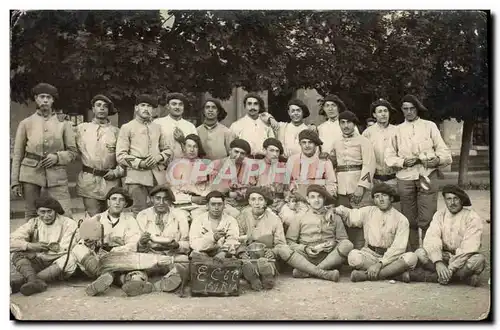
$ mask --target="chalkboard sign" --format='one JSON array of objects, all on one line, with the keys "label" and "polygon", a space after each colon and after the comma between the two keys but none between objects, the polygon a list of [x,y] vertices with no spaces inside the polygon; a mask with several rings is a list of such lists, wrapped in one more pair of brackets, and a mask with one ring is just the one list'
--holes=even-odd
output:
[{"label": "chalkboard sign", "polygon": [[204,261],[191,262],[191,294],[194,296],[239,296],[240,292],[241,260],[225,260],[224,262]]}]

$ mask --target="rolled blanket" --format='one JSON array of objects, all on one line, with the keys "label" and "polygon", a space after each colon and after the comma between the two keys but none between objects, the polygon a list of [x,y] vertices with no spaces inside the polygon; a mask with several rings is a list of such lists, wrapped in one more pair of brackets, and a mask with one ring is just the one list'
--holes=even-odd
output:
[{"label": "rolled blanket", "polygon": [[185,262],[185,256],[181,255],[172,257],[158,254],[153,254],[130,252],[108,252],[100,258],[100,269],[101,273],[108,272],[115,272],[150,269],[157,266],[166,266],[174,263],[175,262]]}]

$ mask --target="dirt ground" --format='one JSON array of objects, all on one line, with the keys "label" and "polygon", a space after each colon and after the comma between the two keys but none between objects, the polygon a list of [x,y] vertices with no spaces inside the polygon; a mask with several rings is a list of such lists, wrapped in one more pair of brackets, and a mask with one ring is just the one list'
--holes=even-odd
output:
[{"label": "dirt ground", "polygon": [[[388,281],[355,283],[350,282],[348,269],[341,272],[340,282],[336,283],[315,279],[294,279],[288,274],[282,274],[279,278],[276,286],[272,291],[252,292],[244,284],[241,296],[228,298],[208,297],[193,297],[181,298],[173,294],[159,293],[127,298],[119,288],[112,288],[101,297],[86,297],[84,289],[88,281],[71,280],[71,282],[52,286],[45,292],[28,298],[19,294],[11,295],[11,302],[17,305],[22,315],[22,320],[479,320],[487,317],[490,307],[490,289],[488,282],[490,275],[490,262],[481,276],[481,287],[475,288],[460,284],[445,286],[432,283],[397,283],[392,284]],[[490,200],[489,191],[469,191],[474,208],[484,220],[490,219]],[[482,246],[482,251],[490,261],[490,224],[485,222]],[[22,223],[23,219],[11,219],[11,231]],[[440,195],[439,207],[444,206]]]}]

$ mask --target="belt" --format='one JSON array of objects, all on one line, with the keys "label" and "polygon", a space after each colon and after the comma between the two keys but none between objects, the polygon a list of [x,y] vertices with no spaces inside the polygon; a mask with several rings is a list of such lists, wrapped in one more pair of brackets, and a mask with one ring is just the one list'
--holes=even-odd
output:
[{"label": "belt", "polygon": [[373,251],[380,255],[386,254],[385,253],[387,250],[387,248],[378,247],[374,247],[374,246],[368,244],[368,248]]},{"label": "belt", "polygon": [[357,171],[362,170],[362,165],[338,165],[336,169],[335,168],[336,172],[340,172]]},{"label": "belt", "polygon": [[373,178],[381,181],[388,181],[396,178],[396,174],[394,173],[394,174],[385,175],[381,175],[375,174]]},{"label": "belt", "polygon": [[109,171],[107,170],[102,170],[94,169],[84,165],[82,165],[82,171],[88,173],[98,176],[102,177]]},{"label": "belt", "polygon": [[39,161],[43,160],[44,158],[44,157],[34,153],[29,152],[25,152],[25,158],[33,159]]}]

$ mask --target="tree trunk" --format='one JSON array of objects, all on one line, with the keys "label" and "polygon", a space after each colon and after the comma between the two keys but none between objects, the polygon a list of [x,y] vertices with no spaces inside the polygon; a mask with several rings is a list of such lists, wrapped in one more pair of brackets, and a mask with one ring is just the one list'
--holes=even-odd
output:
[{"label": "tree trunk", "polygon": [[460,153],[459,173],[458,180],[458,185],[462,187],[468,182],[468,170],[469,152],[471,147],[472,141],[472,137],[474,121],[475,120],[469,119],[464,120],[462,137],[462,141]]}]

